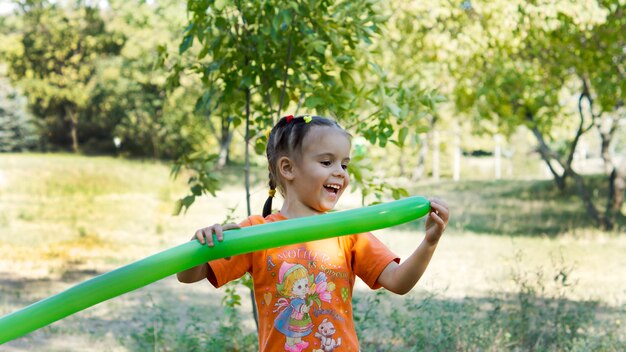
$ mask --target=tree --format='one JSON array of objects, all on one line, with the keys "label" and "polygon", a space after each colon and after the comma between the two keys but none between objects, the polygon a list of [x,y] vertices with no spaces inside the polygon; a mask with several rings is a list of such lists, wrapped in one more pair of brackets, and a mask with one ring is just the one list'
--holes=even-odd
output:
[{"label": "tree", "polygon": [[162,1],[152,4],[141,1],[115,1],[109,1],[109,5],[102,13],[110,32],[124,33],[124,44],[118,55],[101,57],[95,64],[95,71],[92,80],[94,87],[90,94],[88,107],[83,111],[84,127],[90,133],[88,142],[100,144],[97,149],[111,152],[114,147],[113,141],[116,137],[120,143],[118,151],[126,155],[150,155],[156,158],[176,158],[192,148],[192,145],[200,145],[198,134],[208,132],[207,127],[195,122],[191,117],[194,99],[188,96],[193,90],[186,92],[177,91],[168,97],[165,89],[168,73],[157,65],[158,49],[165,45],[170,45],[179,40],[178,35],[184,19],[184,8],[176,1]]},{"label": "tree", "polygon": [[[510,132],[519,126],[527,126],[537,139],[539,153],[553,174],[557,186],[563,190],[568,179],[573,178],[589,215],[603,228],[610,229],[614,224],[615,209],[619,208],[612,199],[623,192],[618,190],[620,182],[609,181],[609,206],[603,214],[596,206],[584,178],[572,166],[574,153],[581,137],[592,129],[603,129],[603,114],[609,114],[610,126],[603,137],[603,144],[609,145],[615,131],[624,99],[623,79],[624,47],[623,37],[624,23],[623,10],[615,0],[600,3],[586,2],[573,6],[551,2],[532,4],[525,3],[481,4],[469,14],[476,18],[482,38],[480,50],[476,50],[465,63],[466,70],[458,73],[459,84],[455,92],[457,108],[467,111],[470,106],[478,123],[487,120],[493,121],[499,130]],[[573,109],[564,103],[563,96],[579,95],[577,107]],[[569,128],[572,137],[559,136],[558,132],[565,132]],[[595,96],[602,100],[601,106],[594,106]],[[491,20],[494,18],[508,18],[506,22]],[[612,179],[619,179],[617,169],[613,167],[616,171]],[[511,30],[504,30],[507,25]]]},{"label": "tree", "polygon": [[[199,76],[204,90],[196,105],[196,111],[205,118],[216,117],[222,127],[222,143],[228,140],[226,130],[243,125],[246,161],[245,174],[247,209],[250,215],[249,194],[249,146],[253,143],[257,152],[262,153],[266,140],[265,132],[272,126],[274,121],[287,111],[297,114],[301,111],[330,115],[364,133],[370,142],[385,145],[395,130],[391,121],[402,111],[397,105],[398,90],[384,84],[385,72],[374,62],[366,47],[380,32],[385,18],[379,14],[378,4],[370,1],[328,1],[294,2],[272,1],[258,2],[189,0],[188,7],[190,19],[178,52],[183,55],[171,62],[167,52],[163,52],[163,60],[170,63],[173,73],[169,80],[176,85],[182,76],[190,74]],[[215,190],[216,184],[211,173],[216,154],[197,159],[187,155],[175,166],[174,173],[190,165],[196,174],[190,178],[191,194],[180,201],[180,209],[189,207],[196,197]],[[363,181],[360,175],[355,174],[356,182]],[[195,41],[199,47],[192,47]]]},{"label": "tree", "polygon": [[37,147],[38,141],[36,127],[26,108],[26,99],[15,90],[10,84],[8,80],[0,76],[0,152],[11,152],[31,150]]},{"label": "tree", "polygon": [[42,120],[51,142],[56,144],[65,145],[69,144],[76,153],[79,149],[79,131],[81,111],[88,106],[90,93],[94,87],[92,79],[95,71],[95,62],[103,55],[117,55],[124,42],[124,37],[119,33],[107,32],[105,23],[98,8],[77,0],[74,7],[64,8],[57,4],[41,0],[18,2],[23,24],[19,36],[20,47],[8,56],[10,77],[20,85],[28,94],[29,102],[35,116]]}]

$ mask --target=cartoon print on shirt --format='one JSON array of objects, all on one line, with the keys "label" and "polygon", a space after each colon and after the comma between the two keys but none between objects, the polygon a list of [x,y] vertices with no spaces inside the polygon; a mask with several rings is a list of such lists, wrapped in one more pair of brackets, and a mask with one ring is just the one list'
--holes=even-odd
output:
[{"label": "cartoon print on shirt", "polygon": [[319,338],[321,341],[321,349],[317,351],[327,352],[331,352],[341,345],[341,339],[340,337],[336,340],[331,337],[336,331],[336,330],[332,322],[325,318],[318,328],[318,332],[315,333],[315,337]]},{"label": "cartoon print on shirt", "polygon": [[303,265],[283,262],[279,270],[277,289],[281,297],[275,305],[277,307],[273,312],[280,312],[274,322],[274,327],[286,336],[285,351],[292,352],[300,352],[309,346],[308,342],[302,341],[302,337],[309,335],[311,333],[313,325],[309,312],[312,303],[307,303],[306,299],[309,292],[309,288],[313,285],[313,275],[309,275],[308,271]]},{"label": "cartoon print on shirt", "polygon": [[274,311],[279,313],[274,322],[274,327],[279,331],[286,336],[285,351],[294,352],[300,352],[309,346],[309,342],[303,341],[302,337],[308,336],[312,332],[313,324],[309,312],[314,303],[320,308],[323,302],[331,302],[331,294],[329,289],[334,289],[334,284],[330,282],[330,288],[325,274],[320,272],[314,280],[314,275],[310,273],[303,265],[283,262],[279,270],[277,289],[279,294],[282,296],[275,305],[276,309]]},{"label": "cartoon print on shirt", "polygon": [[270,256],[268,256],[267,259],[267,270],[270,271],[276,266],[272,261],[272,257]]}]

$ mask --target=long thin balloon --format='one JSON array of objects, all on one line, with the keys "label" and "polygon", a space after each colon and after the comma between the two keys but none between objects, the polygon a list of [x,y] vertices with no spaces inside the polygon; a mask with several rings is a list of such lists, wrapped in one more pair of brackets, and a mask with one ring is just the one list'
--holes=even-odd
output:
[{"label": "long thin balloon", "polygon": [[430,209],[430,202],[425,197],[412,197],[362,208],[265,224],[229,231],[222,242],[211,248],[203,245],[196,241],[191,241],[156,254],[96,277],[0,318],[0,344],[4,343],[38,329],[93,305],[144,286],[176,273],[212,260],[270,248],[334,237],[365,232],[393,226],[419,218],[427,214]]}]

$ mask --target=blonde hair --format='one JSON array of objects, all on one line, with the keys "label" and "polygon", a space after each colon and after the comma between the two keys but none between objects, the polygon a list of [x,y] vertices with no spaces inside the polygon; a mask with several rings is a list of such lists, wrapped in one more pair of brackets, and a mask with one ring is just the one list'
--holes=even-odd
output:
[{"label": "blonde hair", "polygon": [[285,297],[291,297],[292,290],[295,282],[303,278],[307,278],[310,284],[311,280],[312,281],[308,274],[307,269],[303,266],[300,265],[283,278],[282,284],[277,285],[278,292]]}]

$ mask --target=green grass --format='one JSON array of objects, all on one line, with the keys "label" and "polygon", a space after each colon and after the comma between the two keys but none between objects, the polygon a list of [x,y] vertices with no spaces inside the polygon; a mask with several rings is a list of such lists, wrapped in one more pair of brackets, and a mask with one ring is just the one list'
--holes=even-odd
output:
[{"label": "green grass", "polygon": [[[427,272],[411,294],[401,297],[380,291],[372,292],[358,282],[355,292],[355,317],[362,346],[365,351],[454,350],[620,351],[626,349],[626,337],[624,332],[626,291],[623,269],[626,265],[626,227],[622,221],[614,232],[602,233],[587,217],[572,188],[561,195],[548,180],[518,180],[422,183],[410,187],[412,194],[441,196],[452,206],[452,220]],[[0,314],[5,314],[97,275],[188,240],[196,229],[232,217],[239,219],[246,215],[241,166],[228,167],[220,176],[224,186],[215,199],[206,198],[193,205],[185,216],[170,216],[176,199],[186,194],[185,178],[170,180],[168,165],[160,162],[51,154],[0,154]],[[39,350],[160,350],[257,350],[246,287],[233,284],[229,291],[211,289],[208,284],[182,285],[170,278],[100,304],[7,344],[10,349],[18,351]],[[404,259],[417,246],[423,234],[423,220],[375,233]],[[266,196],[265,168],[253,170],[252,209],[259,211]],[[346,195],[341,207],[359,206],[358,192]],[[601,184],[596,181],[598,192],[602,192]]]}]

